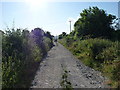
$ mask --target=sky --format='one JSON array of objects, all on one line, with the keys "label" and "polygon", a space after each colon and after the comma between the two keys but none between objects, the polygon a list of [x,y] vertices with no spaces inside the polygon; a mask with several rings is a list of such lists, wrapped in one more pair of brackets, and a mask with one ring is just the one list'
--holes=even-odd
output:
[{"label": "sky", "polygon": [[1,16],[0,14],[0,20],[3,22],[0,22],[0,30],[5,30],[5,29],[7,25],[10,29],[11,28],[14,26],[16,28],[26,28],[31,31],[33,29],[37,27],[39,27],[43,29],[44,31],[48,31],[51,32],[52,35],[58,35],[62,33],[63,32],[69,33],[70,31],[70,27],[69,20],[71,20],[72,25],[72,29],[73,31],[73,26],[75,22],[80,16],[80,13],[85,9],[90,7],[88,6],[96,6],[101,9],[104,9],[108,14],[112,14],[118,17],[118,2],[48,2],[45,0],[39,0],[39,2],[35,2],[36,0],[27,0],[23,2],[0,2],[0,8],[2,12]]}]

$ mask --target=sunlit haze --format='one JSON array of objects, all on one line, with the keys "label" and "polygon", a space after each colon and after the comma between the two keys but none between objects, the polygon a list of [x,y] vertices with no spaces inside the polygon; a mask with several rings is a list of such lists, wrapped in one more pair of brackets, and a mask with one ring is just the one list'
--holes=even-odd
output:
[{"label": "sunlit haze", "polygon": [[35,11],[39,11],[39,9],[43,9],[46,8],[47,4],[47,0],[26,0],[26,4],[29,6],[30,10],[34,12]]},{"label": "sunlit haze", "polygon": [[28,28],[30,31],[36,27],[39,27],[46,31],[52,32],[51,33],[51,34],[56,35],[58,35],[62,33],[62,32],[66,32],[69,33],[70,31],[70,25],[69,20],[71,20],[72,26],[72,30],[74,29],[73,26],[75,22],[80,16],[80,13],[85,9],[90,7],[88,6],[96,6],[101,9],[103,9],[108,13],[118,16],[118,3],[116,2],[49,2],[46,0],[26,0],[23,2],[0,2],[0,5],[2,5],[2,17],[0,17],[0,20],[2,20],[2,23],[0,27],[1,30],[4,30],[6,27],[7,26],[10,28],[14,27],[13,26],[13,20],[14,22],[14,26],[17,28]]}]

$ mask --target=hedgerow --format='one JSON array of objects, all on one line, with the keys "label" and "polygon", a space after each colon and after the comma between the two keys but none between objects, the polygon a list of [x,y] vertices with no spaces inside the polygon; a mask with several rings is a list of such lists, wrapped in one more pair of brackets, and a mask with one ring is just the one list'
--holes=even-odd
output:
[{"label": "hedgerow", "polygon": [[2,34],[3,38],[2,39],[2,87],[5,88],[29,88],[30,85],[36,71],[38,67],[40,62],[47,52],[52,46],[52,40],[45,36],[46,33],[42,30],[40,28],[36,28],[30,32],[28,30],[16,29],[8,30]]}]

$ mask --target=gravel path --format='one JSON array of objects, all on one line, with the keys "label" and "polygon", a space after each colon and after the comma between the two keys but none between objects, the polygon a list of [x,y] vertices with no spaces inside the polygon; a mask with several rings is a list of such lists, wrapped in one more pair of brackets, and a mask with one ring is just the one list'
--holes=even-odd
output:
[{"label": "gravel path", "polygon": [[64,74],[63,68],[65,68],[68,73],[67,76],[68,74],[67,78],[73,88],[104,88],[108,86],[104,85],[105,77],[101,76],[101,73],[84,65],[81,61],[77,59],[64,47],[60,44],[59,44],[55,46],[49,51],[47,56],[40,64],[39,70],[36,73],[36,75],[32,83],[31,89],[32,88],[62,88],[61,84],[60,84],[63,78],[62,79],[63,72]]}]

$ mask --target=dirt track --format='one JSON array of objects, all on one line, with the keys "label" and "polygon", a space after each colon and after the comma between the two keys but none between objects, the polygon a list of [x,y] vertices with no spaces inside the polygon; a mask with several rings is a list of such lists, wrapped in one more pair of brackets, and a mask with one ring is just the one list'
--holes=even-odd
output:
[{"label": "dirt track", "polygon": [[106,86],[104,85],[105,77],[101,76],[101,73],[84,65],[81,61],[75,58],[65,47],[60,44],[57,44],[59,45],[53,47],[48,53],[47,57],[41,62],[39,69],[37,72],[35,77],[32,83],[32,84],[31,88],[62,88],[61,82],[63,81],[63,77],[62,77],[65,71],[67,72],[67,81],[69,81],[71,86],[71,87],[76,88],[105,88]]}]

